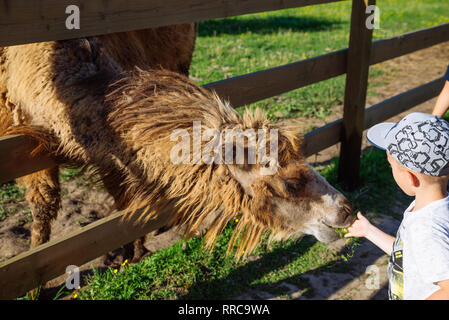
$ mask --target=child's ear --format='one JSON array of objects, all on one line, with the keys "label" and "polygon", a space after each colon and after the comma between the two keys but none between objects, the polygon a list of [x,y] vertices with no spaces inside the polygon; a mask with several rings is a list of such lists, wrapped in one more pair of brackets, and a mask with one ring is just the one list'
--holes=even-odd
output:
[{"label": "child's ear", "polygon": [[420,181],[417,175],[414,173],[408,170],[407,169],[407,173],[410,185],[411,185],[416,188],[420,186]]}]

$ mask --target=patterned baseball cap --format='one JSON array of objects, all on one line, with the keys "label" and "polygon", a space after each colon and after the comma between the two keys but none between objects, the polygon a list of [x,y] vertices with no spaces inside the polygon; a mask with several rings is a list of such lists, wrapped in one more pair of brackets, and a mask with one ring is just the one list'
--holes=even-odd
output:
[{"label": "patterned baseball cap", "polygon": [[368,130],[367,135],[368,141],[380,149],[387,150],[390,154],[394,158],[410,170],[432,176],[441,176],[449,174],[449,123],[439,117],[429,114],[416,112],[406,116],[397,123],[381,123],[374,126]]}]

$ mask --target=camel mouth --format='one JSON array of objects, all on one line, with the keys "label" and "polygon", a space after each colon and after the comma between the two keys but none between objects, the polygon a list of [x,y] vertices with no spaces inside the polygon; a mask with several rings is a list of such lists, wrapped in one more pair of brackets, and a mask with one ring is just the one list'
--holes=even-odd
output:
[{"label": "camel mouth", "polygon": [[327,223],[323,220],[319,221],[325,226],[333,230],[338,230],[345,229],[350,226],[351,226],[353,221],[352,220],[347,222],[348,223],[332,225]]},{"label": "camel mouth", "polygon": [[330,228],[334,228],[332,226],[328,224],[323,220],[319,221],[325,226]]},{"label": "camel mouth", "polygon": [[341,236],[342,232],[337,231],[337,227],[333,226],[330,224],[322,220],[319,220],[317,225],[316,223],[315,226],[310,234],[314,236],[318,241],[325,243],[330,243],[339,239],[343,237]]},{"label": "camel mouth", "polygon": [[339,219],[341,221],[338,221],[338,220],[334,223],[329,222],[326,218],[321,219],[320,222],[327,227],[334,229],[342,229],[351,226],[356,219],[354,215],[353,215],[351,211],[346,210],[345,213],[345,217],[342,221]]},{"label": "camel mouth", "polygon": [[326,228],[334,230],[338,228],[339,227],[335,227],[328,224],[323,220],[321,221],[320,221],[322,225],[324,225]]},{"label": "camel mouth", "polygon": [[336,233],[337,238],[343,238],[345,234],[349,232],[348,229],[348,228],[352,223],[353,222],[348,222],[346,225],[342,226],[343,225],[336,226],[332,226],[328,224],[323,221],[321,221],[323,225],[327,228],[327,230],[331,231],[331,230]]}]

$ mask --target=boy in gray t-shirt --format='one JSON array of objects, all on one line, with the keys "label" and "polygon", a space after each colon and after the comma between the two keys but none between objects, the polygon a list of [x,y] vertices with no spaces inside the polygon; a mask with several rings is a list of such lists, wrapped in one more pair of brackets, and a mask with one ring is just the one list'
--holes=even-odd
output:
[{"label": "boy in gray t-shirt", "polygon": [[447,191],[449,176],[449,124],[439,117],[421,113],[411,113],[397,123],[381,123],[368,130],[367,139],[376,146],[387,151],[387,157],[392,169],[393,176],[397,184],[406,194],[416,198],[405,211],[403,220],[395,238],[374,227],[359,211],[358,218],[349,229],[345,237],[365,237],[391,256],[388,268],[389,284],[389,299],[449,299],[449,199]]}]

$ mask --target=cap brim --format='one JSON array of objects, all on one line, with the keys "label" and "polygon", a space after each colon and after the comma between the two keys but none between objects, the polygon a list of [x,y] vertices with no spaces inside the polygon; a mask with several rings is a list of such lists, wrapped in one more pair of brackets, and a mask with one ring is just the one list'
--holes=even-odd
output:
[{"label": "cap brim", "polygon": [[391,123],[387,122],[389,123],[381,123],[374,126],[369,129],[367,133],[367,139],[370,143],[379,148],[385,150],[387,149],[387,145],[386,136],[387,134],[395,124],[396,123]]}]

